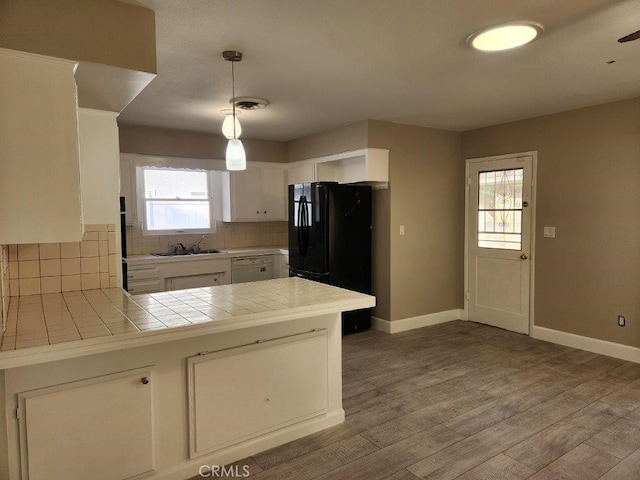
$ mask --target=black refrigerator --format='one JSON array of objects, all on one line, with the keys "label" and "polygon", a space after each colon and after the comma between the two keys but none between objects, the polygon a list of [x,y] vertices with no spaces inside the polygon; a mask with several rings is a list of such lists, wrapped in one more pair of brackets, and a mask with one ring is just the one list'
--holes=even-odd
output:
[{"label": "black refrigerator", "polygon": [[[371,260],[372,192],[370,186],[346,185],[330,182],[319,182],[289,185],[289,254],[290,276],[297,276],[371,295]],[[342,334],[354,333],[371,327],[371,308],[349,312],[344,312],[342,316]]]}]

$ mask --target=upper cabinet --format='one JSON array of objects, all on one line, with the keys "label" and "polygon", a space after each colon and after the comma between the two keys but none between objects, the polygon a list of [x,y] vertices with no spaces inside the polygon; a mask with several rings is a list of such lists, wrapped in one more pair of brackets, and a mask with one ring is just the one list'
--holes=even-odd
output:
[{"label": "upper cabinet", "polygon": [[222,220],[227,222],[262,221],[287,221],[286,204],[286,194],[285,169],[281,166],[258,166],[254,164],[243,171],[221,172],[222,202]]},{"label": "upper cabinet", "polygon": [[119,204],[118,200],[119,184],[119,145],[118,128],[116,120],[118,113],[91,109],[79,108],[79,128],[80,162],[83,220],[84,224],[119,224]]},{"label": "upper cabinet", "polygon": [[315,182],[335,182],[347,184],[353,183],[368,184],[376,188],[387,188],[389,179],[388,169],[389,159],[389,150],[372,148],[345,152],[288,164],[288,184]]},{"label": "upper cabinet", "polygon": [[0,244],[63,242],[76,242],[82,238],[82,215],[80,181],[77,98],[74,76],[75,62],[8,50],[0,49],[0,139]]}]

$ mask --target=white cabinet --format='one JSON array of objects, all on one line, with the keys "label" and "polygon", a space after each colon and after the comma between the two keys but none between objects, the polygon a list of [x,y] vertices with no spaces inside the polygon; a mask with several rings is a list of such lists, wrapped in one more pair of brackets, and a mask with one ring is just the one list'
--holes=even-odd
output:
[{"label": "white cabinet", "polygon": [[8,50],[0,49],[0,153],[0,244],[63,242],[78,242],[82,236],[82,214],[80,184],[77,97],[74,76],[75,62]]},{"label": "white cabinet", "polygon": [[339,153],[313,159],[299,161],[288,164],[288,184],[316,182],[360,183],[370,185],[374,188],[387,188],[389,179],[389,150],[372,148],[367,148],[358,150]]},{"label": "white cabinet", "polygon": [[264,167],[252,166],[243,171],[221,173],[222,183],[222,213],[223,221],[228,222],[263,221],[286,221],[286,198],[285,169],[281,167]]},{"label": "white cabinet", "polygon": [[155,263],[151,263],[147,264],[142,264],[128,265],[127,272],[127,291],[132,294],[152,293],[163,290],[162,286],[163,284],[160,279],[160,271],[158,267]]},{"label": "white cabinet", "polygon": [[119,141],[117,120],[117,113],[90,109],[79,108],[79,137],[83,224],[118,224],[120,220],[118,196],[119,188],[118,182],[119,170]]},{"label": "white cabinet", "polygon": [[128,282],[128,292],[132,294],[150,293],[169,290],[175,290],[231,284],[231,258],[217,258],[213,256],[204,254],[199,256],[191,256],[187,258],[169,259],[164,258],[152,259],[128,264],[127,278]]},{"label": "white cabinet", "polygon": [[180,290],[184,289],[205,287],[228,284],[229,282],[229,276],[228,272],[220,272],[216,273],[194,275],[173,277],[166,278],[165,283],[165,290]]},{"label": "white cabinet", "polygon": [[152,398],[153,386],[151,370],[147,367],[18,394],[22,462],[24,477],[30,480],[62,480],[86,478],[98,480],[126,479],[153,472],[153,421]]},{"label": "white cabinet", "polygon": [[312,163],[302,163],[298,164],[289,166],[287,172],[287,185],[306,183],[310,183],[315,181],[315,165]]},{"label": "white cabinet", "polygon": [[191,257],[182,261],[162,262],[158,264],[163,290],[172,290],[210,286],[223,285],[231,283],[231,258],[217,258],[209,256],[199,256],[194,259]]},{"label": "white cabinet", "polygon": [[194,457],[238,443],[279,428],[326,412],[328,389],[327,330],[321,330],[196,356],[188,359],[190,426],[190,456]]}]

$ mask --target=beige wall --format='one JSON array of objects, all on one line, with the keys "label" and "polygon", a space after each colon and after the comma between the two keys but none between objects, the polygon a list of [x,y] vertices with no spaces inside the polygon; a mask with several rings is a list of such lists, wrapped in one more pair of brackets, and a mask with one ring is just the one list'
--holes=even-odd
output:
[{"label": "beige wall", "polygon": [[[376,312],[386,319],[396,320],[424,315],[463,307],[463,225],[459,213],[463,207],[464,197],[460,156],[460,133],[377,121],[369,121],[368,146],[374,148],[385,148],[390,150],[390,186],[386,202],[380,198],[381,204],[387,206],[389,213],[386,232],[389,246],[389,266],[380,267],[381,272],[388,269],[388,301],[383,290],[378,292],[379,303],[390,311]],[[405,225],[405,236],[399,236],[399,225]],[[384,213],[376,211],[376,216]]]},{"label": "beige wall", "polygon": [[300,138],[286,143],[286,161],[290,162],[314,158],[347,151],[355,150],[367,147],[368,123],[366,120],[336,129]]},{"label": "beige wall", "polygon": [[6,48],[73,60],[86,61],[156,74],[155,15],[152,10],[113,0],[54,0],[0,0],[0,46]]},{"label": "beige wall", "polygon": [[[228,140],[224,136],[211,133],[195,132],[143,126],[121,125],[119,129],[120,143],[120,151],[124,153],[132,153],[152,155],[212,159],[224,159]],[[285,162],[285,142],[246,139],[242,139],[248,161]]]},{"label": "beige wall", "polygon": [[[640,347],[640,98],[630,100],[613,103],[466,132],[462,135],[462,157],[470,158],[534,150],[538,151],[536,253],[535,264],[535,325],[618,343]],[[542,238],[543,226],[556,226],[556,239]],[[617,326],[617,315],[625,315],[628,325],[623,328]]]}]

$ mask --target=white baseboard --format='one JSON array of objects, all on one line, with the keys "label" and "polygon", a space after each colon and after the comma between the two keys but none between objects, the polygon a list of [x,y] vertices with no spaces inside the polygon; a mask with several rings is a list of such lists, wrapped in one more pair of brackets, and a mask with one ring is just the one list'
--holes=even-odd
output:
[{"label": "white baseboard", "polygon": [[[317,432],[344,422],[346,413],[341,408],[317,417],[289,426],[268,434],[241,443],[210,454],[187,460],[180,464],[169,469],[157,472],[149,478],[153,480],[181,480],[198,475],[200,466],[223,466],[252,455]],[[242,475],[242,466],[239,471]]]},{"label": "white baseboard", "polygon": [[592,338],[542,327],[534,325],[531,330],[531,337],[541,340],[547,341],[595,353],[633,362],[640,363],[640,348]]},{"label": "white baseboard", "polygon": [[447,322],[455,320],[464,319],[464,309],[452,309],[454,310],[445,311],[397,320],[391,321],[386,320],[376,317],[372,317],[372,327],[377,330],[391,334]]}]

